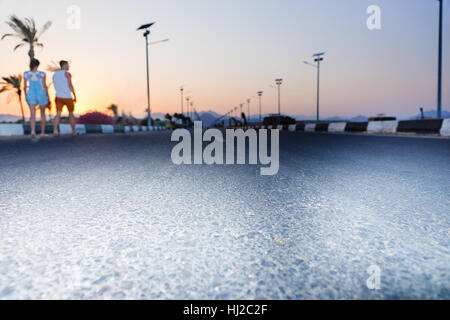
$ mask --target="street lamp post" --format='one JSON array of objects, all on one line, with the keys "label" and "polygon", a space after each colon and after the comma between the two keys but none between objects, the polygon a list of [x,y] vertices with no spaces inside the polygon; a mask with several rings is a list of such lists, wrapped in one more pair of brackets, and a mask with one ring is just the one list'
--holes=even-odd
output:
[{"label": "street lamp post", "polygon": [[150,130],[151,126],[151,115],[150,94],[150,85],[149,64],[149,49],[148,36],[150,35],[150,31],[149,29],[153,24],[154,26],[154,22],[151,23],[142,25],[136,30],[140,31],[141,30],[145,30],[144,34],[143,35],[145,38],[146,52],[146,56],[147,76],[147,98],[148,106],[147,110],[148,122],[148,127]]},{"label": "street lamp post", "polygon": [[181,94],[181,115],[183,115],[184,109],[183,111],[184,107],[184,98],[183,96],[184,92],[184,88],[182,87],[180,88]]},{"label": "street lamp post", "polygon": [[245,104],[240,104],[240,116],[242,119],[242,115],[243,105]]},{"label": "street lamp post", "polygon": [[247,121],[249,124],[250,120],[250,107],[251,99],[249,99],[251,98],[247,99],[248,108],[248,112]]},{"label": "street lamp post", "polygon": [[261,100],[262,100],[263,91],[258,91],[258,93],[257,93],[259,97],[259,120],[261,126],[262,124],[262,104]]},{"label": "street lamp post", "polygon": [[438,0],[439,2],[439,40],[438,67],[438,86],[437,107],[437,117],[438,119],[442,118],[442,49],[443,51],[442,44],[442,38],[443,16],[443,0]]},{"label": "street lamp post", "polygon": [[281,109],[281,87],[283,80],[284,79],[278,78],[280,79],[276,79],[275,81],[278,88],[278,119],[277,124],[280,125]]},{"label": "street lamp post", "polygon": [[317,62],[317,65],[314,65],[306,61],[303,62],[306,64],[312,66],[316,68],[317,68],[317,105],[316,107],[317,111],[317,115],[316,119],[318,123],[320,120],[319,105],[320,107],[320,61],[321,63],[324,59],[322,56],[326,53],[324,52],[321,53],[318,53],[313,55],[314,59],[315,57],[314,61]]},{"label": "street lamp post", "polygon": [[312,56],[317,58],[314,59],[315,62],[317,62],[317,122],[321,121],[320,120],[319,108],[320,92],[320,62],[324,60],[322,57],[325,54],[323,53],[319,53]]},{"label": "street lamp post", "polygon": [[188,128],[190,126],[189,117],[189,109],[190,101],[190,97],[188,97],[190,96],[186,97],[187,104],[186,106],[187,110],[186,111],[188,120],[187,121],[188,125],[187,123]]}]

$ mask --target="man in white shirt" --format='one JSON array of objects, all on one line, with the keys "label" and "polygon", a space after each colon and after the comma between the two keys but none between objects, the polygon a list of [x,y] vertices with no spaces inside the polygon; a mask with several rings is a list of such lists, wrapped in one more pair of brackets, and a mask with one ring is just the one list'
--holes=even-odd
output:
[{"label": "man in white shirt", "polygon": [[69,68],[69,63],[63,59],[60,63],[61,70],[56,71],[53,76],[53,82],[56,92],[56,96],[55,103],[57,111],[57,114],[54,120],[54,135],[57,136],[59,135],[59,123],[61,115],[62,109],[66,106],[68,110],[69,114],[69,119],[72,129],[72,135],[76,136],[76,121],[74,115],[74,109],[77,99],[74,87],[72,83],[72,75],[68,72]]}]

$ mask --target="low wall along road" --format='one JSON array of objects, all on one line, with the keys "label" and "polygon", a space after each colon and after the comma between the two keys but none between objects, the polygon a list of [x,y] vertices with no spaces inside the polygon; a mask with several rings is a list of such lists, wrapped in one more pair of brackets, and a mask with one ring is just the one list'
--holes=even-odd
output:
[{"label": "low wall along road", "polygon": [[[402,133],[431,134],[445,136],[450,136],[450,119],[425,119],[423,120],[393,121],[346,122],[321,122],[317,123],[311,122],[300,122],[291,125],[265,126],[253,126],[257,129],[261,128],[295,132],[299,131],[310,132],[320,132],[341,133],[348,132],[378,134],[389,134]],[[145,126],[101,125],[86,125],[76,124],[76,130],[78,134],[103,134],[124,133],[154,131],[161,131],[166,129],[162,127],[153,127],[149,129]],[[18,136],[29,135],[31,131],[29,125],[15,124],[0,124],[0,136]],[[62,135],[70,135],[72,132],[70,124],[60,124],[59,130]],[[52,134],[54,128],[50,125],[46,125],[46,134]],[[36,132],[40,134],[40,124],[36,123]]]},{"label": "low wall along road", "polygon": [[[109,125],[95,125],[87,124],[89,125],[76,124],[76,130],[78,134],[107,134],[120,133],[139,132],[143,132],[148,131],[148,128],[144,126],[129,126],[115,125],[117,126]],[[13,136],[19,136],[28,135],[31,133],[31,129],[29,125],[15,124],[0,124],[0,136],[4,137]],[[68,135],[72,134],[72,130],[70,124],[59,124],[59,131],[61,135]],[[53,125],[47,125],[45,131],[46,134],[53,134]],[[149,131],[162,131],[167,129],[161,127],[152,127]],[[41,131],[40,124],[36,124],[36,131],[38,135]]]}]

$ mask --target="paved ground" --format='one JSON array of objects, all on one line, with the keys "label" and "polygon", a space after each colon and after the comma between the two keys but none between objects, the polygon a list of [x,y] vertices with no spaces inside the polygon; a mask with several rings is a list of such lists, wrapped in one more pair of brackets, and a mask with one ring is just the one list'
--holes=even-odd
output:
[{"label": "paved ground", "polygon": [[[171,145],[169,133],[154,132],[145,134],[49,139],[33,142],[26,139],[7,139],[0,142],[0,299],[47,298],[94,299],[126,298],[141,299],[310,299],[450,298],[450,202],[450,140],[301,133],[281,133],[280,174],[272,177],[261,177],[257,166],[174,166],[170,160]],[[371,291],[366,287],[367,270],[372,264],[381,268],[381,290]]]}]

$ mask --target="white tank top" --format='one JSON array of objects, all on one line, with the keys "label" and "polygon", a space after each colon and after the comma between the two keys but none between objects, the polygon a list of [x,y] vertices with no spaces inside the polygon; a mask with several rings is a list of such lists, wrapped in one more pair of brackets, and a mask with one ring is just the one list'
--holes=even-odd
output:
[{"label": "white tank top", "polygon": [[69,83],[67,78],[66,77],[66,70],[59,70],[54,73],[53,77],[53,81],[56,92],[56,98],[72,99],[71,91],[69,87]]}]

